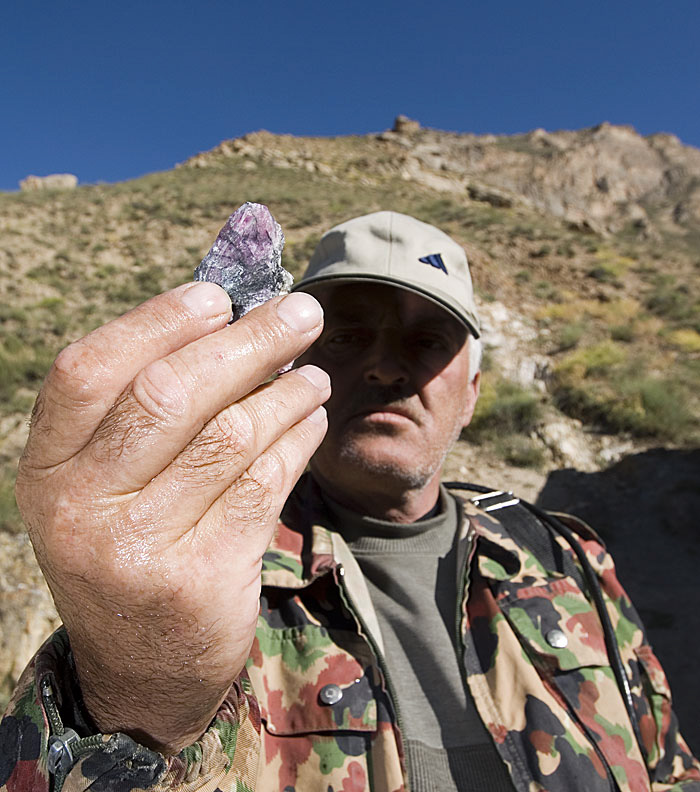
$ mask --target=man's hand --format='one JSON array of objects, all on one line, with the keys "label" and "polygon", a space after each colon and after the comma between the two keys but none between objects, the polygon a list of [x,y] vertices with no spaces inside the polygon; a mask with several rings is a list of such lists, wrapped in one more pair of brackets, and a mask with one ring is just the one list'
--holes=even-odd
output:
[{"label": "man's hand", "polygon": [[288,494],[324,435],[327,421],[322,404],[330,394],[329,378],[319,369],[309,365],[268,381],[277,370],[299,355],[315,340],[322,328],[322,309],[312,297],[299,293],[268,302],[229,327],[230,302],[224,291],[212,284],[196,282],[160,295],[69,346],[58,356],[39,395],[17,482],[17,499],[41,565],[70,636],[85,702],[103,732],[124,731],[165,753],[174,753],[201,736],[246,661],[258,615],[261,560]]}]

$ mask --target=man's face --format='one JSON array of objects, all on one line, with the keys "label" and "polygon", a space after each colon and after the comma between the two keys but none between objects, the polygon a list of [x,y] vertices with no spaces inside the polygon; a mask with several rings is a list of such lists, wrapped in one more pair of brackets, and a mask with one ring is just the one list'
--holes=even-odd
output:
[{"label": "man's face", "polygon": [[445,455],[463,427],[470,422],[478,393],[478,377],[470,381],[468,331],[444,309],[413,293],[387,285],[366,283],[325,287],[314,292],[325,309],[325,328],[320,338],[304,356],[301,363],[312,363],[329,372],[333,391],[327,405],[329,424],[327,435],[311,462],[314,475],[333,494],[391,488],[396,491],[422,488],[439,474]]}]

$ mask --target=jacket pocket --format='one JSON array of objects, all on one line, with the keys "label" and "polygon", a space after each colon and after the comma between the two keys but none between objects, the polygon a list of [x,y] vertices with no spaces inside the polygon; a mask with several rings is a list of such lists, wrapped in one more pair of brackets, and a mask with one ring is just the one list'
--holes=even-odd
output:
[{"label": "jacket pocket", "polygon": [[[362,657],[358,636],[334,631],[332,640],[326,628],[313,624],[279,630],[263,624],[258,630],[248,670],[260,707],[263,732],[261,761],[258,768],[257,790],[287,789],[304,792],[308,790],[349,789],[365,792],[371,787],[368,757],[377,740],[377,703],[371,686],[372,670],[357,658]],[[402,784],[397,783],[385,788],[398,790]],[[373,772],[383,774],[389,772],[375,768]],[[401,773],[397,757],[395,763]]]},{"label": "jacket pocket", "polygon": [[276,629],[263,626],[258,629],[248,669],[260,707],[262,722],[267,731],[278,736],[342,731],[373,732],[377,727],[377,704],[372,688],[372,669],[347,648],[356,643],[361,658],[364,648],[357,637],[348,633],[331,637],[325,628],[312,624],[299,627]]},{"label": "jacket pocket", "polygon": [[589,666],[608,666],[609,662],[599,618],[594,606],[590,603],[571,577],[562,577],[533,585],[516,585],[507,592],[497,596],[499,605],[534,665],[544,672],[568,671]]}]

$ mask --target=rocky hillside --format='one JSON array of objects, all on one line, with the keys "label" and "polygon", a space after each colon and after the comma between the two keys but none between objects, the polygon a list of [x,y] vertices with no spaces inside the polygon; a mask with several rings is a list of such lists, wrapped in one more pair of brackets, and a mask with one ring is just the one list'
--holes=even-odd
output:
[{"label": "rocky hillside", "polygon": [[365,184],[379,184],[390,174],[445,192],[502,207],[524,206],[564,220],[571,226],[601,234],[629,232],[659,239],[665,234],[688,236],[696,243],[700,219],[700,151],[682,144],[674,135],[660,134],[642,137],[631,128],[606,124],[580,131],[547,132],[541,128],[519,136],[474,135],[451,133],[421,128],[420,124],[400,115],[390,131],[360,140],[364,151],[360,157],[354,147],[340,147],[325,139],[299,139],[256,133],[237,140],[225,141],[212,151],[197,155],[183,164],[190,167],[209,167],[224,157],[244,157],[250,166],[261,160],[282,168],[301,169],[341,179],[358,179]]},{"label": "rocky hillside", "polygon": [[589,130],[479,136],[431,130],[400,116],[390,131],[361,137],[301,138],[258,132],[224,142],[169,171],[114,185],[32,184],[32,190],[0,195],[0,557],[1,670],[5,693],[55,616],[23,535],[12,493],[15,465],[26,435],[26,419],[42,376],[59,347],[156,292],[189,278],[229,213],[246,199],[267,203],[286,231],[286,265],[298,274],[323,230],[354,215],[389,207],[437,224],[463,244],[470,258],[485,326],[486,355],[483,394],[475,421],[449,460],[449,474],[513,489],[537,499],[552,471],[562,467],[593,475],[656,446],[687,456],[700,438],[700,152],[665,134],[642,137],[630,128],[602,124]]}]

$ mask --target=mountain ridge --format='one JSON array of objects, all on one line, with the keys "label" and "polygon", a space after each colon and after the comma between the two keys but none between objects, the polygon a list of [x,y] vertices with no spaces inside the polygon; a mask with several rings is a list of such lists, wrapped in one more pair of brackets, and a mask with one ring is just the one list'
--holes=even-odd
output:
[{"label": "mountain ridge", "polygon": [[[658,230],[680,234],[700,231],[700,150],[682,143],[676,136],[666,132],[642,136],[630,126],[618,126],[605,122],[581,131],[563,130],[551,132],[540,129],[518,135],[481,135],[447,132],[422,127],[419,123],[399,115],[391,130],[361,137],[365,142],[377,141],[393,148],[390,167],[407,179],[423,180],[429,187],[454,193],[466,188],[472,198],[507,207],[518,201],[599,233],[618,233],[627,225],[650,234]],[[206,152],[195,155],[177,167],[205,167],[216,157],[243,156],[253,164],[257,156],[283,167],[298,167],[332,176],[334,165],[323,161],[322,147],[339,138],[298,138],[271,134],[263,130],[224,142]],[[352,173],[352,160],[340,158],[335,164],[344,166],[343,176]],[[283,144],[293,140],[292,150]],[[269,145],[273,140],[284,145]]]}]

